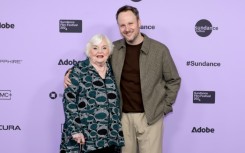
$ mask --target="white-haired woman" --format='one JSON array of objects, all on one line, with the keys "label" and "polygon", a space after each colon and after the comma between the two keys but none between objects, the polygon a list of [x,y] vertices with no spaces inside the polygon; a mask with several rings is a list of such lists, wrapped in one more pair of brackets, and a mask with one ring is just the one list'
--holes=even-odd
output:
[{"label": "white-haired woman", "polygon": [[63,103],[65,116],[65,122],[63,126],[62,139],[60,147],[60,152],[63,153],[117,153],[124,144],[123,135],[120,120],[120,101],[119,96],[111,67],[108,61],[108,59],[112,52],[114,47],[112,43],[105,35],[97,34],[91,38],[86,47],[86,54],[88,58],[83,61],[79,61],[71,70],[69,77],[71,81],[71,85],[67,87],[64,91]]}]

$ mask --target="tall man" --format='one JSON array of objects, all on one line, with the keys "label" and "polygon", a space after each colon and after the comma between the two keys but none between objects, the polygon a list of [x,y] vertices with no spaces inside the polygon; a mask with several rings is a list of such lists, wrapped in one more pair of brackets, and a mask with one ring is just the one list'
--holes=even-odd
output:
[{"label": "tall man", "polygon": [[180,87],[181,79],[177,71],[176,67],[168,49],[165,45],[155,40],[148,37],[147,35],[140,32],[141,22],[137,8],[127,5],[117,9],[116,18],[120,32],[123,38],[114,42],[115,47],[111,58],[111,62],[118,88],[119,87],[121,96],[122,120],[122,124],[125,141],[125,145],[122,150],[123,153],[162,153],[162,141],[163,121],[163,117],[172,111],[172,105],[175,101],[178,91]]}]

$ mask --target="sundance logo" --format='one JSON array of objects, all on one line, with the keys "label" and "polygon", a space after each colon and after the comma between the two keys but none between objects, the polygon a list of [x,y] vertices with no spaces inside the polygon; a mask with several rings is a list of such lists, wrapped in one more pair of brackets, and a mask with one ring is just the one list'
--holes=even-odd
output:
[{"label": "sundance logo", "polygon": [[214,104],[215,102],[215,91],[193,91],[193,103],[205,103]]},{"label": "sundance logo", "polygon": [[200,20],[196,23],[195,28],[195,30],[198,36],[199,35],[201,37],[206,37],[210,35],[213,30],[218,30],[218,27],[213,27],[210,21],[206,20],[207,19],[203,19],[201,20]]},{"label": "sundance logo", "polygon": [[190,132],[195,133],[214,133],[215,129],[214,128],[210,128],[206,127],[207,128],[197,127],[199,128],[193,127],[192,131]]},{"label": "sundance logo", "polygon": [[82,33],[82,20],[59,20],[59,31],[62,33]]},{"label": "sundance logo", "polygon": [[153,30],[155,30],[155,25],[141,25],[140,29]]}]

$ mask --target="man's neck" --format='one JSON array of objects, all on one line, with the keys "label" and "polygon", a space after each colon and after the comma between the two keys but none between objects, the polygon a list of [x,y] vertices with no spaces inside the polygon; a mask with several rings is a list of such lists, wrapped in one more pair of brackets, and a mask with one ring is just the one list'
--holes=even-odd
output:
[{"label": "man's neck", "polygon": [[130,45],[137,45],[143,42],[144,38],[142,34],[140,32],[136,39],[132,42],[125,41]]}]

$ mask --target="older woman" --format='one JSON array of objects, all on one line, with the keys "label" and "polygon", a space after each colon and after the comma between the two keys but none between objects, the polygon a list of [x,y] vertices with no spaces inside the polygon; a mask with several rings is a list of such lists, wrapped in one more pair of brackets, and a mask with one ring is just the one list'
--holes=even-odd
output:
[{"label": "older woman", "polygon": [[78,64],[73,67],[69,76],[71,84],[64,92],[63,102],[65,117],[65,121],[62,134],[62,141],[60,147],[60,153],[67,153],[114,153],[125,144],[124,143],[123,135],[120,120],[120,111],[119,96],[111,67],[107,60],[111,54],[114,46],[106,36],[98,34],[98,35],[93,36],[86,46],[86,54],[88,57],[86,60],[78,62]]}]

